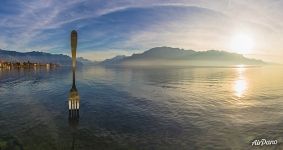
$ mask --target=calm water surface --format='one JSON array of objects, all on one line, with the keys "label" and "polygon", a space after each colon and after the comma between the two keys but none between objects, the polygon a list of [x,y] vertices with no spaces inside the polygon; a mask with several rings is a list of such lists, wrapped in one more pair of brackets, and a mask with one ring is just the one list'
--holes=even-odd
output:
[{"label": "calm water surface", "polygon": [[[87,150],[100,149],[220,149],[250,149],[254,148],[269,149],[283,149],[283,67],[220,68],[194,68],[119,68],[86,67],[77,69],[76,84],[80,98],[80,117],[77,123],[68,120],[68,100],[72,82],[72,73],[70,68],[59,68],[48,70],[44,69],[30,70],[0,70],[0,146],[10,149],[39,150],[83,149]],[[272,146],[252,147],[251,142],[256,139],[263,139],[278,140],[278,144]]]}]

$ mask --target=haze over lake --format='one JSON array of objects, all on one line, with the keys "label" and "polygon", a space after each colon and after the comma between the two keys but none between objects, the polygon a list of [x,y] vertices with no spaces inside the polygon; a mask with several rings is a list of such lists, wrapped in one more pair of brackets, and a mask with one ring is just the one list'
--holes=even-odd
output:
[{"label": "haze over lake", "polygon": [[[49,70],[43,69],[35,70],[31,69],[5,70],[0,70],[0,101],[1,105],[0,110],[1,117],[0,122],[0,143],[8,142],[10,146],[26,149],[71,149],[73,144],[75,149],[134,149],[250,149],[252,140],[265,138],[282,141],[283,123],[283,80],[282,76],[283,70],[281,66],[273,67],[269,66],[263,67],[246,67],[240,66],[227,68],[215,67],[170,67],[138,68],[119,67],[115,68],[93,67],[87,67],[79,68],[76,75],[77,87],[80,97],[80,117],[76,129],[68,119],[68,101],[69,91],[72,85],[72,74],[71,69],[62,67]],[[273,145],[268,148],[282,148],[281,144]]]}]

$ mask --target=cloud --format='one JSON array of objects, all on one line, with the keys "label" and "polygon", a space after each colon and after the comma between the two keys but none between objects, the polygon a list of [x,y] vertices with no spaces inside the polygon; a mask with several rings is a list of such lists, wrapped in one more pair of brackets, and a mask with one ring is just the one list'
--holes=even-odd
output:
[{"label": "cloud", "polygon": [[60,1],[50,0],[33,0],[29,1],[13,0],[2,0],[0,8],[0,32],[0,48],[4,48],[21,51],[25,51],[36,50],[57,53],[66,53],[69,49],[69,35],[71,30],[76,29],[79,33],[79,49],[83,52],[87,54],[91,53],[106,57],[106,53],[113,54],[115,50],[120,54],[126,53],[129,54],[138,50],[140,51],[157,46],[170,46],[191,49],[205,50],[208,49],[229,49],[228,44],[231,37],[238,32],[244,31],[251,32],[257,37],[258,44],[258,48],[261,52],[267,52],[271,49],[277,53],[281,53],[283,26],[282,1],[272,0],[268,1],[262,0],[252,0],[248,1],[242,0],[219,0],[215,1],[211,0],[149,0],[139,1],[125,0],[121,1],[111,0],[107,1],[101,0],[64,0]]}]

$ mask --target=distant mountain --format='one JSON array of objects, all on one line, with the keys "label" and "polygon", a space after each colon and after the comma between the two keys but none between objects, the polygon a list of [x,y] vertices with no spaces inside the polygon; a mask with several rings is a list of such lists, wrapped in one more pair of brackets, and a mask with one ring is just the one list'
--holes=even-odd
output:
[{"label": "distant mountain", "polygon": [[78,56],[77,61],[82,63],[84,65],[96,65],[100,62],[96,61],[93,61],[86,59],[82,57],[79,57]]},{"label": "distant mountain", "polygon": [[203,51],[186,50],[177,48],[165,47],[157,47],[146,51],[140,54],[134,54],[131,56],[125,57],[127,56],[117,56],[111,59],[108,59],[99,64],[106,65],[116,65],[139,66],[152,66],[156,65],[175,66],[218,66],[237,65],[241,64],[250,65],[262,65],[266,63],[262,61],[254,59],[247,58],[240,54],[233,53],[222,51],[213,50]]},{"label": "distant mountain", "polygon": [[110,59],[107,59],[103,61],[100,63],[98,64],[103,65],[110,65],[117,64],[118,62],[118,64],[126,58],[128,58],[124,55],[119,55],[117,56],[116,56]]},{"label": "distant mountain", "polygon": [[[12,51],[4,50],[0,49],[0,61],[15,62],[25,62],[29,61],[33,63],[50,63],[57,64],[63,66],[70,66],[71,64],[71,57],[67,56],[68,55],[57,54],[53,54],[42,52],[35,52],[37,51],[23,53],[21,52]],[[78,60],[78,65],[82,65],[83,63],[79,61],[83,59]],[[84,59],[84,62],[88,61],[85,59]]]}]

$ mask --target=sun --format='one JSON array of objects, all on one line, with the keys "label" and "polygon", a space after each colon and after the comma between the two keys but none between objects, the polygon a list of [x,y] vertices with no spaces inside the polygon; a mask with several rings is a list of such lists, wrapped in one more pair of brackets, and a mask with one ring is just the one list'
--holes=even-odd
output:
[{"label": "sun", "polygon": [[253,39],[251,35],[243,33],[240,33],[236,34],[233,38],[232,36],[231,43],[231,50],[237,53],[243,54],[247,54],[251,52],[254,48],[255,44]]}]

